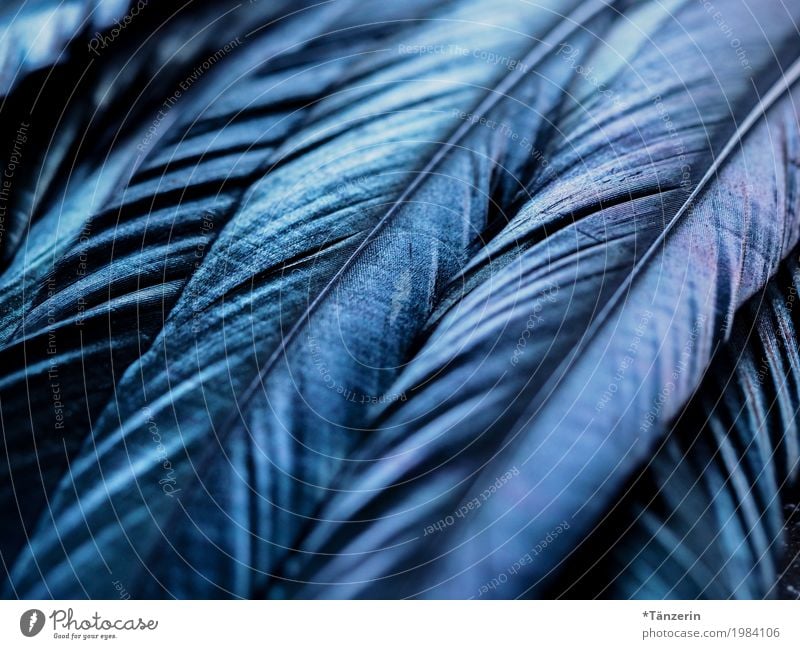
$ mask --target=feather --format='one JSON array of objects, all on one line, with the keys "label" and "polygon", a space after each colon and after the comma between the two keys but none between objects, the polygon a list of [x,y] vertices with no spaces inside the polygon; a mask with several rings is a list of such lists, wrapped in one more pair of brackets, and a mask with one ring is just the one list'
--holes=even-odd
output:
[{"label": "feather", "polygon": [[737,313],[730,339],[717,352],[702,384],[651,459],[625,489],[622,497],[578,551],[579,558],[561,578],[561,586],[553,582],[554,595],[574,597],[758,599],[775,595],[783,571],[785,544],[783,505],[786,488],[797,482],[800,440],[797,423],[799,360],[795,300],[800,279],[796,249],[784,262],[779,273]]},{"label": "feather", "polygon": [[[503,166],[483,131],[473,140],[457,140],[478,130],[453,112],[488,110],[521,72],[445,47],[454,40],[511,61],[549,48],[527,34],[545,34],[564,25],[554,2],[548,12],[539,7],[520,14],[516,3],[488,8],[484,3],[463,3],[414,30],[408,53],[402,40],[374,51],[372,38],[358,44],[337,89],[309,108],[306,124],[280,145],[262,179],[251,185],[178,296],[157,337],[123,373],[114,394],[53,494],[11,576],[16,591],[24,594],[73,592],[77,587],[93,597],[109,591],[108,569],[131,585],[131,592],[182,595],[187,565],[203,567],[203,585],[192,582],[193,593],[246,596],[255,590],[325,491],[314,485],[328,481],[356,434],[349,432],[365,409],[335,398],[320,378],[320,356],[331,352],[330,342],[357,344],[350,372],[337,357],[338,382],[362,394],[375,395],[395,377],[394,367],[410,345],[406,332],[428,316],[439,288],[462,261],[462,251],[484,225],[493,175]],[[376,273],[387,274],[389,263],[411,268],[412,279],[405,297],[383,305],[377,298],[386,282],[376,282]],[[380,350],[384,372],[363,373],[377,333],[397,346]],[[346,342],[334,328],[342,295],[349,296]],[[284,335],[296,322],[304,327],[301,349]],[[318,354],[307,354],[306,340],[316,335]],[[591,17],[606,6],[595,2],[583,13]],[[305,308],[316,294],[321,302],[312,314]],[[437,156],[443,144],[461,155]],[[304,399],[329,411],[300,408]],[[79,585],[73,566],[81,564]],[[527,161],[526,151],[510,152]],[[395,323],[387,332],[382,319]],[[45,581],[37,571],[47,565]],[[426,164],[441,159],[436,170]],[[359,314],[370,305],[369,318]]]},{"label": "feather", "polygon": [[[331,80],[341,75],[353,48],[340,41],[337,58],[325,66],[309,62],[309,51],[323,47],[313,38],[338,21],[340,30],[351,24],[341,22],[346,5],[339,3],[319,9],[310,23],[300,11],[266,32],[250,34],[247,53],[234,58],[232,51],[246,49],[238,35],[265,13],[230,22],[230,8],[221,7],[206,25],[195,22],[195,47],[186,47],[187,22],[178,18],[163,28],[157,54],[167,63],[180,53],[187,62],[168,71],[164,81],[150,75],[148,82],[158,102],[143,101],[144,125],[124,135],[115,129],[105,164],[97,170],[95,151],[83,158],[88,178],[81,173],[80,158],[57,162],[70,173],[58,200],[35,221],[25,246],[6,271],[4,368],[14,368],[0,380],[4,419],[15,424],[5,441],[11,448],[12,490],[4,491],[4,512],[20,506],[21,525],[3,539],[3,553],[9,555],[42,512],[49,492],[67,470],[69,460],[87,440],[86,432],[114,393],[114,379],[152,342],[184,284],[235,207],[249,184],[264,171],[281,141],[307,113],[306,107],[325,93]],[[351,31],[359,29],[367,41],[374,37],[375,27],[359,23],[370,14],[362,12]],[[83,94],[104,96],[103,104],[116,105],[99,86]],[[99,137],[116,117],[97,118]],[[145,48],[137,55],[152,66],[155,53]],[[401,19],[412,6],[383,12]],[[230,34],[230,52],[221,50],[219,38]],[[114,81],[112,91],[126,96],[124,84]],[[54,384],[58,389],[57,418],[53,417]],[[103,77],[120,75],[114,65]],[[137,69],[138,60],[127,60],[127,67]],[[213,56],[215,68],[202,67]],[[299,41],[287,42],[287,32]],[[197,10],[186,19],[198,20]],[[192,81],[199,72],[203,83]],[[79,126],[74,132],[86,139]]]},{"label": "feather", "polygon": [[[64,2],[55,2],[51,0],[30,0],[23,2],[18,1],[6,2],[0,12],[0,31],[3,45],[0,49],[0,97],[6,98],[18,84],[31,74],[48,68],[68,58],[70,47],[85,37],[84,49],[88,47],[91,36],[107,29],[116,21],[125,20],[124,13],[128,8],[129,0],[112,0],[100,3],[95,0],[71,0]],[[138,9],[134,0],[132,10]]]},{"label": "feather", "polygon": [[[519,597],[557,591],[560,577],[581,569],[582,543],[642,468],[668,502],[682,499],[693,476],[721,493],[706,515],[730,564],[685,561],[705,540],[688,536],[672,555],[687,570],[672,584],[657,564],[681,528],[666,506],[623,499],[622,511],[644,511],[628,540],[659,530],[655,542],[609,586],[629,596],[693,592],[709,569],[722,569],[700,594],[767,595],[776,579],[777,485],[735,472],[736,456],[720,425],[666,436],[692,396],[710,413],[703,376],[731,370],[717,350],[741,343],[732,326],[798,243],[797,21],[800,11],[777,0],[718,0],[724,31],[700,2],[413,0],[402,3],[333,1],[320,3],[201,3],[195,8],[155,7],[113,46],[127,56],[51,58],[50,96],[77,80],[69,99],[39,104],[37,116],[56,139],[33,141],[17,190],[12,233],[2,245],[0,418],[4,439],[2,510],[20,524],[0,544],[8,578],[3,594],[24,597],[110,597],[119,582],[135,597]],[[29,110],[38,76],[11,88],[12,125]],[[791,339],[791,330],[775,331],[773,317],[760,333],[773,347]],[[691,462],[673,472],[676,453],[697,437]],[[721,472],[703,471],[711,456],[721,458]],[[730,525],[721,517],[739,503]],[[788,414],[793,395],[779,397]]]},{"label": "feather", "polygon": [[[255,39],[257,54],[215,63],[220,67],[206,71],[202,66],[209,56],[227,54],[216,39],[242,24],[226,24],[226,8],[198,32],[196,52],[185,51],[186,21],[178,20],[164,30],[158,48],[165,61],[182,52],[192,75],[198,70],[212,82],[193,95],[185,69],[170,70],[165,79],[150,76],[151,89],[158,92],[158,103],[145,102],[151,110],[144,127],[106,132],[111,115],[97,117],[97,140],[110,139],[104,165],[97,169],[95,152],[56,153],[58,168],[68,168],[60,196],[34,217],[25,248],[19,251],[6,273],[4,340],[0,353],[5,370],[0,384],[5,419],[16,424],[6,438],[13,460],[2,465],[14,469],[13,489],[3,493],[5,509],[21,506],[22,526],[2,540],[5,554],[22,542],[23,530],[33,524],[45,505],[48,492],[63,475],[68,461],[86,441],[86,433],[114,392],[114,380],[154,338],[198,259],[196,252],[204,250],[247,187],[300,113],[292,103],[308,101],[309,86],[298,79],[291,92],[270,92],[269,100],[254,101],[254,92],[264,93],[298,71],[292,67],[273,75],[260,57],[272,49],[276,56],[287,48],[281,35]],[[215,129],[222,120],[235,122],[235,129],[260,129],[260,138],[218,138]],[[179,119],[161,109],[162,95],[181,102]],[[112,115],[120,100],[104,93],[102,103]],[[103,77],[121,72],[114,66],[97,81],[96,93],[104,89]],[[68,135],[88,139],[80,128],[64,128]],[[138,56],[154,64],[154,52],[144,48]],[[145,62],[132,57],[126,64],[135,70]],[[113,92],[127,96],[123,84],[113,83]],[[231,38],[229,52],[241,46],[241,39]],[[323,81],[323,74],[315,74],[315,88]],[[187,181],[186,164],[193,172]]]},{"label": "feather", "polygon": [[[433,321],[431,336],[393,388],[410,394],[408,402],[388,407],[375,426],[380,432],[338,483],[341,491],[321,509],[286,576],[298,583],[300,596],[360,596],[499,597],[536,596],[537,589],[592,526],[698,385],[716,344],[727,336],[732,312],[764,285],[797,240],[796,152],[798,132],[791,87],[798,73],[797,51],[775,56],[792,37],[780,5],[763,12],[757,24],[739,2],[726,10],[748,51],[765,55],[751,61],[765,87],[757,91],[699,5],[688,5],[650,24],[649,38],[629,60],[634,73],[603,81],[627,111],[621,112],[593,95],[593,103],[566,108],[556,127],[566,135],[548,154],[558,182],[532,187],[533,200],[474,258]],[[454,514],[476,499],[475,511],[457,523]],[[630,41],[628,29],[618,31],[615,37]],[[603,37],[613,53],[614,33]],[[599,45],[594,57],[610,56]],[[775,50],[756,43],[765,37]],[[682,186],[687,166],[691,183]]]}]

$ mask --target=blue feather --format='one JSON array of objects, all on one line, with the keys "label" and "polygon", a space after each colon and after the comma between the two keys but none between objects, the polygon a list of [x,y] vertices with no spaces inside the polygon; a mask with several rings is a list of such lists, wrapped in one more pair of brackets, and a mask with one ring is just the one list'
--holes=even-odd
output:
[{"label": "blue feather", "polygon": [[[762,345],[773,379],[796,364],[796,337],[775,275],[798,244],[798,44],[795,27],[800,11],[777,0],[717,0],[727,32],[697,2],[414,0],[401,3],[332,1],[320,3],[200,3],[190,8],[152,7],[101,54],[75,53],[75,21],[40,41],[43,57],[22,56],[19,78],[3,87],[5,122],[14,126],[29,113],[36,129],[15,182],[13,214],[0,259],[0,410],[4,440],[0,510],[15,522],[0,544],[8,597],[110,597],[118,579],[134,597],[507,597],[584,593],[621,597],[760,597],[773,595],[780,568],[780,495],[797,465],[796,385],[752,384],[755,358]],[[584,540],[612,537],[619,516],[634,522],[599,558]],[[130,6],[121,3],[92,28],[101,30]],[[0,60],[3,71],[32,44],[23,43]],[[700,413],[708,424],[692,425],[683,413]],[[756,320],[758,344],[744,330]],[[651,491],[626,495],[639,482]]]},{"label": "blue feather", "polygon": [[800,454],[797,422],[799,363],[795,303],[799,278],[796,249],[784,262],[779,273],[737,313],[730,340],[718,349],[699,389],[671,427],[668,435],[591,536],[580,544],[577,560],[553,587],[553,595],[577,597],[759,599],[777,595],[787,558],[783,508],[789,486],[796,483]]},{"label": "blue feather", "polygon": [[[380,436],[358,456],[364,460],[339,481],[344,493],[331,499],[300,549],[306,558],[291,578],[312,583],[299,592],[332,596],[475,596],[566,521],[569,526],[549,551],[515,569],[518,575],[490,594],[501,598],[536,594],[538,584],[558,567],[596,520],[695,390],[717,344],[727,336],[732,312],[765,283],[797,240],[796,193],[783,191],[796,172],[797,123],[790,88],[800,68],[789,61],[782,76],[770,50],[757,41],[790,42],[791,32],[777,5],[761,25],[744,18],[734,27],[750,52],[764,52],[757,77],[773,86],[757,92],[698,4],[649,22],[653,32],[631,59],[635,74],[608,81],[609,90],[631,110],[623,113],[593,95],[593,104],[563,112],[568,138],[551,153],[557,181],[546,180],[516,218],[471,261],[462,283],[441,309],[428,341],[393,388],[414,394],[407,404],[387,409]],[[425,538],[424,532],[514,468],[521,474],[458,527]],[[684,165],[691,167],[691,185],[682,186]],[[611,385],[614,395],[604,403],[602,396]],[[752,187],[744,202],[737,194]],[[761,117],[777,101],[766,122]],[[613,33],[605,41],[614,49]],[[616,37],[631,40],[624,30]]]}]

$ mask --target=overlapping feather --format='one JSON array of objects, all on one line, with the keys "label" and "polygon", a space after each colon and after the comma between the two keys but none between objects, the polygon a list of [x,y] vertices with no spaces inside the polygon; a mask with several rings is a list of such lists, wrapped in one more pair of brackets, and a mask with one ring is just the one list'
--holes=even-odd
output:
[{"label": "overlapping feather", "polygon": [[[152,15],[163,40],[133,28],[116,57],[58,64],[55,74],[84,80],[62,111],[38,108],[57,139],[32,145],[14,238],[5,241],[0,396],[8,485],[1,506],[16,522],[0,547],[9,577],[5,595],[108,597],[119,579],[134,596],[515,597],[570,590],[558,577],[580,571],[582,541],[610,509],[635,512],[637,524],[592,576],[640,546],[642,556],[610,583],[616,596],[765,596],[775,588],[778,491],[792,474],[795,443],[791,386],[779,392],[780,421],[760,435],[768,406],[735,423],[712,405],[698,444],[670,434],[646,474],[676,513],[647,501],[614,503],[700,386],[707,369],[726,370],[716,351],[728,339],[737,310],[763,288],[798,241],[797,11],[781,2],[718,2],[747,57],[746,65],[701,3],[424,1],[396,5],[334,1],[306,7],[212,5]],[[760,315],[759,335],[776,363],[797,353],[785,316]],[[734,448],[750,433],[760,454],[741,479]],[[700,510],[692,475],[721,494],[711,509]],[[684,530],[695,514],[721,531],[710,539]],[[9,96],[14,115],[26,113],[25,81]],[[477,498],[479,505],[443,529],[429,529]],[[735,371],[742,386],[752,375],[749,355]],[[685,568],[679,581],[665,577],[671,560]],[[703,459],[720,455],[724,473],[715,474]],[[784,448],[780,471],[770,448]]]}]

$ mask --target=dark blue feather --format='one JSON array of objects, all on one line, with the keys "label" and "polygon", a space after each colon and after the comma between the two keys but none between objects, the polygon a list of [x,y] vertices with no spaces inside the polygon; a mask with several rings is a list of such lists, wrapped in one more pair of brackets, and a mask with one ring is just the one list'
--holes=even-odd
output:
[{"label": "dark blue feather", "polygon": [[634,478],[594,532],[577,547],[578,558],[558,580],[551,580],[554,595],[576,597],[758,599],[777,595],[785,568],[795,558],[787,557],[784,510],[790,486],[796,482],[800,459],[800,435],[797,424],[800,360],[798,353],[796,296],[800,279],[796,250],[786,259],[779,273],[737,313],[730,340],[719,349],[699,389],[641,472]]},{"label": "dark blue feather", "polygon": [[[310,106],[306,123],[277,150],[263,179],[249,188],[234,216],[220,228],[149,348],[125,372],[116,387],[116,399],[108,405],[51,500],[51,506],[12,575],[20,592],[44,587],[67,593],[78,586],[60,543],[102,567],[106,555],[113,557],[109,567],[138,593],[183,592],[173,576],[181,561],[202,562],[208,582],[196,592],[250,595],[293,541],[358,435],[350,431],[369,411],[342,398],[320,378],[320,364],[336,369],[338,383],[355,393],[378,397],[412,342],[413,331],[428,317],[439,290],[464,262],[464,252],[484,226],[499,153],[479,125],[464,131],[477,134],[434,170],[424,170],[464,121],[454,111],[475,111],[494,86],[520,73],[476,57],[436,50],[453,39],[515,59],[542,48],[518,27],[544,34],[561,22],[557,11],[518,13],[516,2],[501,10],[478,3],[466,3],[417,28],[410,37],[420,52],[412,56],[401,49],[403,32],[395,29],[386,47],[376,49],[370,36],[347,54],[349,70],[343,75],[335,49],[329,60],[339,78],[338,90]],[[26,565],[35,557],[37,564],[50,563],[46,587],[36,577],[29,587],[13,575],[32,574]],[[84,522],[107,528],[102,556],[98,555]],[[94,584],[81,575],[81,587],[98,594],[110,586],[100,572]],[[167,540],[181,556],[156,558],[165,551],[161,523],[176,531]],[[407,286],[398,285],[389,264],[408,268]],[[144,562],[169,586],[142,579]],[[295,344],[284,335],[299,322],[306,330]],[[350,368],[343,363],[342,344],[353,344]],[[305,308],[316,294],[325,302],[311,314]],[[415,176],[424,180],[411,197],[405,191]],[[161,478],[181,493],[177,498],[165,493]],[[368,233],[379,223],[385,224],[379,237]],[[514,148],[508,154],[527,159],[527,152]],[[386,7],[383,19],[393,19],[397,11]],[[259,376],[258,399],[250,387]],[[342,295],[347,298],[347,312],[340,311]],[[265,361],[271,363],[265,375],[258,373]],[[198,462],[203,483],[195,483]],[[388,290],[397,299],[382,302]],[[393,344],[376,348],[380,338]]]},{"label": "dark blue feather", "polygon": [[[796,466],[795,384],[752,383],[756,350],[767,356],[772,379],[797,364],[794,328],[780,305],[792,261],[770,281],[798,242],[798,9],[777,0],[716,0],[729,33],[697,2],[412,0],[403,3],[333,1],[318,3],[155,3],[100,54],[79,51],[75,16],[40,41],[42,56],[20,58],[19,77],[3,86],[4,139],[11,148],[23,119],[38,126],[23,152],[0,262],[0,408],[4,441],[0,511],[14,522],[0,549],[9,578],[3,594],[25,597],[111,597],[118,579],[134,597],[504,597],[564,595],[763,597],[772,594],[780,569],[780,495]],[[607,540],[620,516],[634,519],[619,544],[593,556],[584,539]],[[101,19],[85,9],[99,31],[128,6],[122,3]],[[10,69],[26,44],[0,58],[0,71]],[[642,482],[656,498],[624,490]],[[709,418],[705,426],[686,423],[690,412]],[[743,329],[756,320],[758,342]]]},{"label": "dark blue feather", "polygon": [[[797,50],[780,64],[763,41],[792,44],[793,28],[779,5],[763,13],[759,24],[732,2],[729,13],[742,19],[734,27],[749,51],[763,54],[752,62],[765,89],[756,89],[698,4],[673,13],[644,5],[635,14],[652,29],[628,61],[634,71],[606,81],[614,96],[631,108],[623,112],[593,94],[589,105],[565,106],[561,131],[568,135],[550,153],[558,181],[545,180],[519,215],[469,263],[462,289],[458,284],[432,327],[432,335],[393,388],[414,395],[380,419],[381,435],[358,456],[364,460],[338,482],[344,492],[332,498],[300,548],[304,553],[292,578],[312,582],[299,592],[332,596],[439,596],[488,595],[479,591],[567,522],[557,544],[518,569],[517,576],[489,594],[498,597],[534,595],[541,580],[555,570],[600,515],[698,385],[716,345],[727,336],[732,312],[766,282],[797,240],[795,176],[798,135],[794,96],[786,92],[798,76]],[[464,522],[426,538],[425,530],[477,496],[513,468],[521,473]],[[620,29],[584,63],[613,55],[615,34],[630,47],[630,32]],[[684,185],[684,165],[690,168],[689,185]],[[614,398],[601,399],[611,385]]]}]

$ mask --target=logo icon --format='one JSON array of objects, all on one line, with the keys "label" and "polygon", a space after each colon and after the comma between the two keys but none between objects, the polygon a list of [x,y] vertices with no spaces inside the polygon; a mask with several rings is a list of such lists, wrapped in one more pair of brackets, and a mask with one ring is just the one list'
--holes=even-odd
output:
[{"label": "logo icon", "polygon": [[43,628],[45,621],[45,617],[43,612],[37,609],[31,609],[26,611],[21,615],[20,622],[20,629],[23,635],[27,637],[32,637],[38,634]]}]

